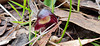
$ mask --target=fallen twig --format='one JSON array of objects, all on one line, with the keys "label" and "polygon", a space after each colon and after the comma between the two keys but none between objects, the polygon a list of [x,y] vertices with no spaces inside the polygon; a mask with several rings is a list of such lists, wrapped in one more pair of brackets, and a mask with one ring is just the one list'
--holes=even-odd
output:
[{"label": "fallen twig", "polygon": [[19,21],[9,12],[0,4],[0,7],[6,12],[16,21]]}]

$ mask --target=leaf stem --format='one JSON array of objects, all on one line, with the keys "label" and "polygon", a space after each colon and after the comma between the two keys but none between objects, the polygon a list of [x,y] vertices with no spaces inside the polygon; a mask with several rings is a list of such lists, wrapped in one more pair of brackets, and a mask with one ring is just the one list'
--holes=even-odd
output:
[{"label": "leaf stem", "polygon": [[53,0],[52,1],[52,13],[54,13],[54,9]]},{"label": "leaf stem", "polygon": [[70,10],[68,19],[66,25],[62,34],[61,37],[60,41],[57,43],[60,43],[62,39],[63,38],[65,33],[68,26],[71,14],[72,8],[72,0],[70,0]]},{"label": "leaf stem", "polygon": [[77,11],[78,13],[80,9],[80,0],[78,0]]}]

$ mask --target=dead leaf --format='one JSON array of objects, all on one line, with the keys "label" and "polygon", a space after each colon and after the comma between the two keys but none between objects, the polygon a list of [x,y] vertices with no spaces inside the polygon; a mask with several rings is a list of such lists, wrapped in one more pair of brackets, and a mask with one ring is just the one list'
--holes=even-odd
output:
[{"label": "dead leaf", "polygon": [[0,37],[3,33],[4,35],[5,30],[7,26],[7,22],[3,27],[0,27]]},{"label": "dead leaf", "polygon": [[29,5],[31,10],[34,11],[35,16],[36,16],[39,10],[38,10],[37,6],[34,5],[32,1],[33,0],[29,0]]},{"label": "dead leaf", "polygon": [[5,20],[3,21],[2,21],[0,25],[3,26],[5,25],[5,23],[8,25],[6,26],[12,26],[12,23],[8,22],[7,21],[7,24]]},{"label": "dead leaf", "polygon": [[61,21],[51,29],[49,30],[51,31],[47,33],[43,38],[38,41],[39,46],[45,46],[50,37],[52,32],[53,32],[58,28],[61,23]]},{"label": "dead leaf", "polygon": [[15,31],[18,26],[14,27],[16,28],[13,28],[7,32],[5,34],[3,37],[0,37],[0,45],[3,45],[9,43],[10,40],[11,42],[11,40],[16,38],[16,35],[17,31]]},{"label": "dead leaf", "polygon": [[4,11],[4,10],[0,8],[0,13],[1,15]]},{"label": "dead leaf", "polygon": [[23,46],[24,43],[25,45],[28,41],[28,36],[29,30],[27,30],[23,28],[20,29],[15,31],[17,31],[17,35],[16,33],[17,38],[12,42],[11,46]]},{"label": "dead leaf", "polygon": [[14,31],[12,34],[5,39],[6,36],[5,36],[1,38],[0,39],[0,45],[3,45],[9,43],[10,40],[11,42],[11,40],[16,38],[16,33],[18,32]]},{"label": "dead leaf", "polygon": [[64,0],[57,0],[57,3],[56,4],[60,6],[62,3],[63,8],[64,7],[70,8],[70,5],[69,7],[68,1]]},{"label": "dead leaf", "polygon": [[26,43],[30,40],[28,40],[28,35],[24,33],[17,35],[17,38],[12,42],[11,46],[24,46],[22,45]]},{"label": "dead leaf", "polygon": [[0,18],[0,22],[1,24],[1,20]]},{"label": "dead leaf", "polygon": [[[58,44],[58,45],[63,46],[80,46],[79,40],[71,40],[73,41],[63,42]],[[100,39],[100,38],[96,38],[94,39],[86,39],[80,40],[82,45],[85,45],[86,44],[94,41]]]},{"label": "dead leaf", "polygon": [[[82,14],[78,13],[73,13],[72,11],[71,15],[70,22],[77,24],[79,26],[92,31],[97,33],[100,34],[100,27],[99,29],[100,25],[100,21],[98,21],[93,19],[89,19],[83,16]],[[59,20],[66,21],[67,21],[69,14],[69,12],[67,11],[61,10],[59,9],[55,9],[55,15],[60,17],[61,19]]]},{"label": "dead leaf", "polygon": [[[97,4],[96,3],[96,2],[91,1],[93,0],[80,0],[80,7],[83,8],[92,10],[97,11],[99,10],[99,8]],[[77,6],[78,2],[78,0],[72,0],[73,5]]]},{"label": "dead leaf", "polygon": [[[10,12],[17,20],[21,20],[21,19],[18,14],[15,10],[11,10]],[[0,15],[4,15],[2,16],[6,15],[8,17],[4,17],[6,18],[6,21],[10,22],[8,21],[12,22],[10,21],[16,21],[11,17],[10,16],[10,15],[6,13],[4,13],[0,14]],[[28,15],[28,11],[26,10],[24,15],[23,17],[23,20],[25,20],[25,17],[24,16],[25,16]],[[22,15],[22,11],[18,10],[19,14]]]}]

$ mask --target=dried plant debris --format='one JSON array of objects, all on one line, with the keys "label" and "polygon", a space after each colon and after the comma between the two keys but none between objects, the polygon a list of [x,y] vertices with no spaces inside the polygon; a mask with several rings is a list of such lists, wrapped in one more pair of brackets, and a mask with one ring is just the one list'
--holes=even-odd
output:
[{"label": "dried plant debris", "polygon": [[5,33],[1,38],[0,36],[0,45],[3,45],[9,43],[10,40],[11,42],[11,40],[16,38],[16,33],[18,32],[14,30],[16,30],[16,26],[15,28],[13,28]]},{"label": "dried plant debris", "polygon": [[7,26],[12,27],[12,23],[9,22],[5,23],[7,22],[5,20],[1,22],[0,26],[6,25],[4,24],[6,23],[7,25]]},{"label": "dried plant debris", "polygon": [[56,8],[58,7],[62,7],[60,6],[70,8],[69,1],[67,0],[57,0],[56,6],[57,4]]},{"label": "dried plant debris", "polygon": [[1,20],[0,18],[0,22],[1,24]]},{"label": "dried plant debris", "polygon": [[[20,34],[19,34],[16,39],[15,39],[11,45],[12,46],[21,46],[26,43],[28,42],[28,35],[24,33]],[[23,30],[22,29],[22,31],[23,31]]]},{"label": "dried plant debris", "polygon": [[5,25],[1,27],[0,28],[0,37],[3,33],[4,34],[5,31],[7,26],[7,23],[5,23]]},{"label": "dried plant debris", "polygon": [[[70,41],[64,42],[57,44],[61,46],[67,46],[65,45],[70,46],[80,46],[79,40],[74,40]],[[86,44],[94,41],[100,39],[100,38],[96,38],[94,39],[82,39],[84,40],[81,39],[80,41],[82,45],[85,45]]]},{"label": "dried plant debris", "polygon": [[[33,4],[32,0],[30,0],[29,3],[30,8],[33,12],[34,10],[34,16],[35,18],[37,14],[39,10],[38,10],[37,6]],[[34,3],[35,3],[35,2],[34,1]]]},{"label": "dried plant debris", "polygon": [[4,12],[3,9],[0,8],[0,14]]},{"label": "dried plant debris", "polygon": [[[9,12],[12,14],[15,18],[16,16],[16,19],[20,20],[20,16],[19,18],[18,12],[17,14],[16,11],[13,10]],[[21,15],[22,15],[22,11],[18,11],[19,13]],[[13,21],[15,20],[10,20]],[[27,13],[26,11],[25,13]]]},{"label": "dried plant debris", "polygon": [[[100,28],[99,30],[100,25],[100,21],[99,21],[92,19],[87,18],[82,15],[83,14],[77,13],[72,13],[71,15],[70,22],[77,24],[79,26],[92,31],[97,33],[100,34]],[[60,17],[61,19],[59,20],[66,21],[67,21],[69,14],[69,12],[62,10],[58,9],[55,9],[55,15]]]},{"label": "dried plant debris", "polygon": [[[97,11],[100,9],[96,3],[96,1],[88,0],[80,0],[80,7],[83,8],[92,10]],[[73,4],[73,5],[77,6],[78,2],[78,0],[72,0]]]},{"label": "dried plant debris", "polygon": [[47,33],[42,39],[38,41],[39,46],[44,46],[48,43],[47,42],[51,36],[51,33],[55,31],[59,26],[61,23],[61,21],[51,29],[50,28],[50,32]]},{"label": "dried plant debris", "polygon": [[[9,22],[14,21],[15,21],[10,15],[4,12],[5,13],[0,14],[0,16],[3,16],[2,20],[3,19]],[[15,10],[10,10],[12,11],[8,11],[15,17],[17,18],[15,19],[21,20],[18,14],[18,12],[17,14]],[[26,9],[23,19],[25,21],[27,14],[28,16],[28,11]],[[20,14],[21,15],[22,15],[22,11],[18,10],[18,11]],[[33,17],[32,16],[32,18],[33,18]]]}]

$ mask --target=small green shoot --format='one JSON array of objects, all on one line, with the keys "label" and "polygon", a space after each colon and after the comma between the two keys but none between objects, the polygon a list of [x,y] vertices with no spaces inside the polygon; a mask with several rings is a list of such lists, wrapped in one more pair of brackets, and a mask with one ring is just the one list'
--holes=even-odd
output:
[{"label": "small green shoot", "polygon": [[[10,4],[13,9],[17,12],[21,19],[21,21],[11,21],[14,23],[18,23],[22,26],[28,24],[30,22],[23,22],[23,18],[22,20],[25,10],[25,9],[29,11],[31,11],[29,7],[28,9],[26,6],[26,0],[24,0],[24,1],[23,5],[20,4],[16,2],[10,0],[9,4]],[[23,10],[22,17],[17,10],[10,2],[12,2],[13,3],[23,8]]]},{"label": "small green shoot", "polygon": [[35,38],[38,36],[36,34],[38,33],[35,31],[34,30],[35,34]]},{"label": "small green shoot", "polygon": [[82,46],[79,36],[78,38],[80,45],[81,46]]},{"label": "small green shoot", "polygon": [[[29,42],[31,40],[32,37],[31,37],[32,35],[31,35],[31,16],[33,14],[33,11],[31,12],[31,10],[29,6],[29,0],[28,0],[28,8],[26,7],[26,0],[24,0],[24,2],[22,6],[21,4],[18,3],[10,0],[10,2],[8,2],[14,10],[15,10],[18,14],[19,15],[22,21],[12,21],[13,23],[19,23],[22,26],[26,24],[29,24]],[[23,22],[22,18],[23,18],[23,17],[25,10],[28,10],[29,13],[29,22]],[[16,8],[10,3],[11,2],[23,8],[23,13],[22,13],[22,16],[19,13]],[[33,43],[30,43],[29,46]],[[30,14],[30,13],[32,13]]]},{"label": "small green shoot", "polygon": [[63,32],[61,36],[61,38],[58,43],[60,43],[62,39],[63,38],[65,33],[68,26],[71,14],[72,8],[72,0],[70,0],[70,9],[69,16],[67,21]]}]

